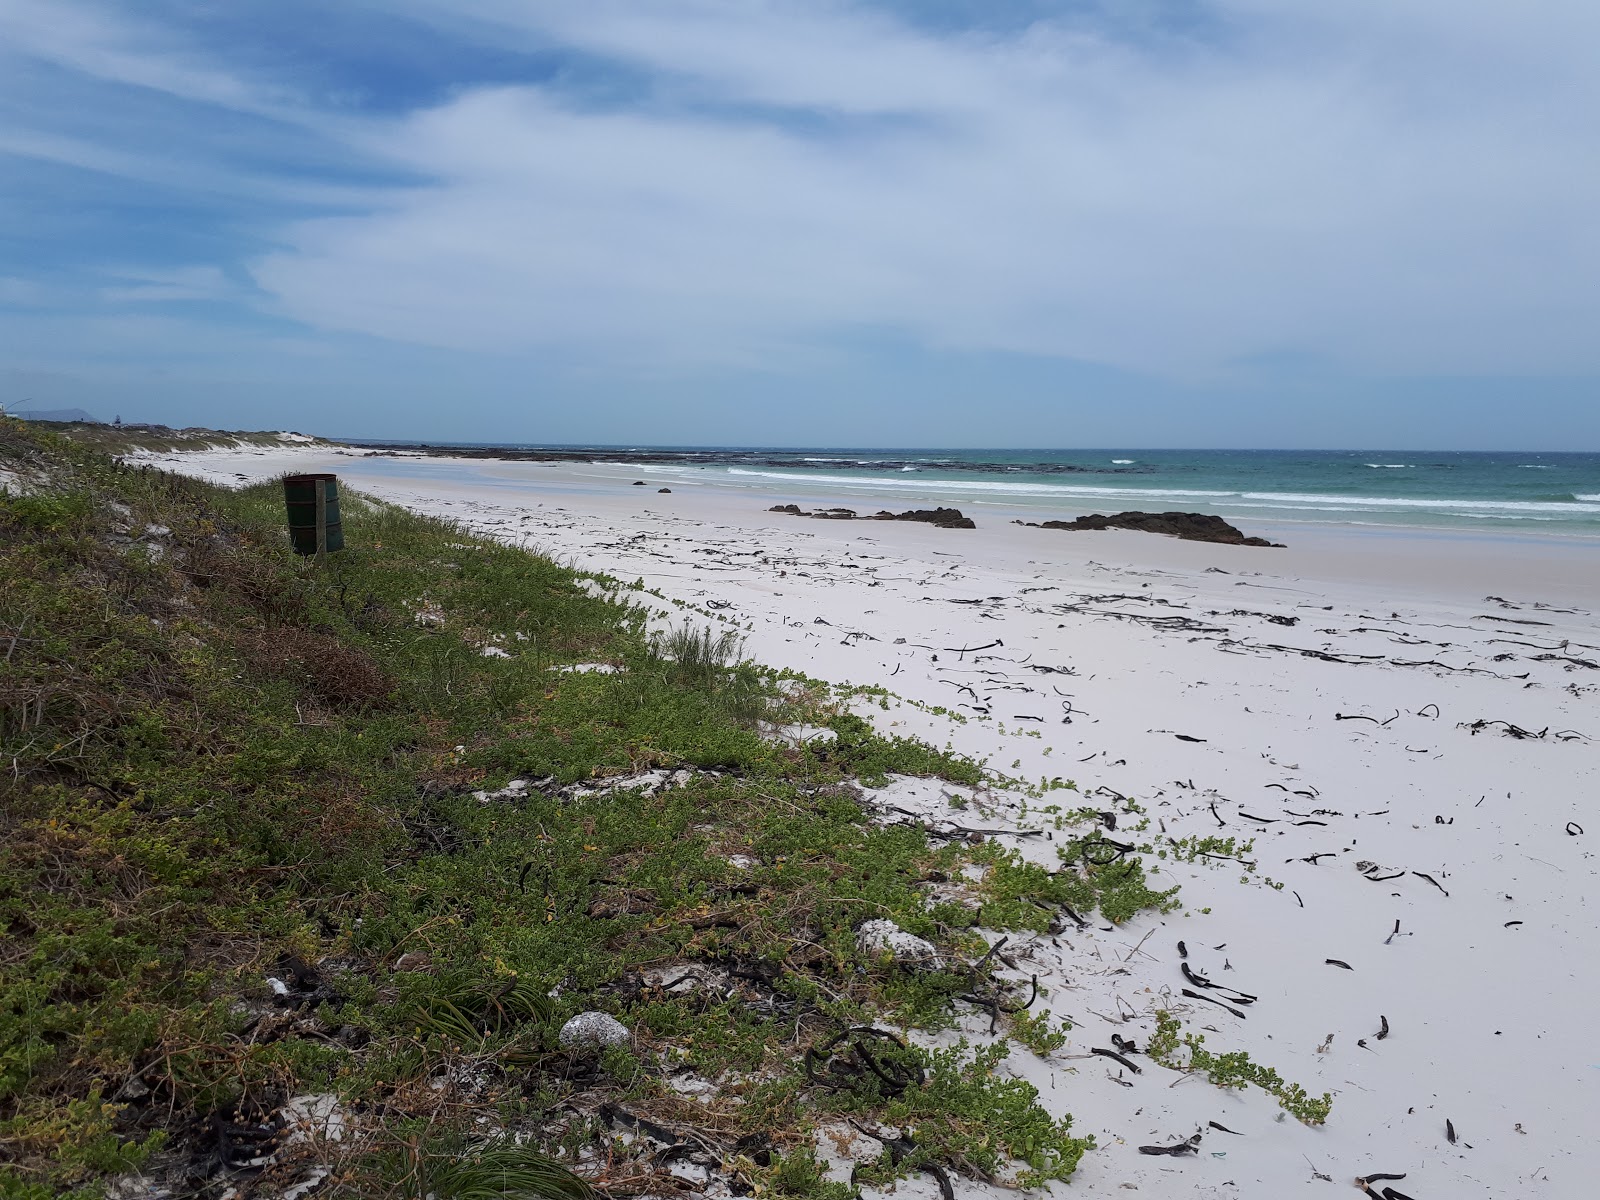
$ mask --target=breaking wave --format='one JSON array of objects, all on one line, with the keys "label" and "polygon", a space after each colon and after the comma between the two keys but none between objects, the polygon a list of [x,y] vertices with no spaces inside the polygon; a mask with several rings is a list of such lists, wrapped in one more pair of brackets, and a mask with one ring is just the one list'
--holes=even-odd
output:
[{"label": "breaking wave", "polygon": [[988,496],[997,500],[1026,497],[1104,501],[1122,500],[1132,504],[1162,500],[1198,500],[1239,507],[1274,507],[1349,512],[1394,510],[1465,514],[1600,516],[1600,493],[1575,496],[1573,500],[1531,501],[1396,497],[1305,493],[1142,488],[967,480],[909,480],[731,467],[729,475],[847,488],[862,492],[914,489],[924,493],[937,491],[967,494],[976,499]]}]

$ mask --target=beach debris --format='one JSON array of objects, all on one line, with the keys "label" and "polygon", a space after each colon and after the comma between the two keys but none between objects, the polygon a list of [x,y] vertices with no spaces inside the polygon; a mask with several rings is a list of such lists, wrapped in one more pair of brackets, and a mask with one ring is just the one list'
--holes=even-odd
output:
[{"label": "beach debris", "polygon": [[1354,969],[1351,965],[1344,961],[1331,958],[1325,958],[1325,964],[1335,966],[1346,970],[1353,971]]},{"label": "beach debris", "polygon": [[635,1135],[641,1135],[669,1149],[686,1145],[685,1140],[666,1127],[632,1113],[613,1103],[604,1103],[596,1112],[610,1127],[623,1129]]},{"label": "beach debris", "polygon": [[1143,1155],[1179,1157],[1187,1155],[1196,1154],[1202,1139],[1202,1133],[1198,1132],[1185,1140],[1166,1146],[1145,1145],[1138,1148],[1138,1152]]},{"label": "beach debris", "polygon": [[1116,1061],[1135,1074],[1142,1074],[1142,1069],[1121,1053],[1115,1050],[1097,1047],[1091,1049],[1090,1054],[1106,1057]]},{"label": "beach debris", "polygon": [[1235,1136],[1244,1136],[1241,1132],[1233,1130],[1213,1120],[1208,1120],[1207,1127]]},{"label": "beach debris", "polygon": [[871,1026],[855,1026],[836,1034],[824,1041],[807,1048],[803,1061],[807,1077],[812,1083],[838,1090],[852,1087],[869,1074],[875,1076],[888,1096],[898,1096],[908,1089],[922,1086],[926,1078],[924,1068],[907,1054],[885,1055],[885,1042],[904,1052],[907,1044],[894,1033]]},{"label": "beach debris", "polygon": [[1452,1120],[1447,1119],[1445,1124],[1447,1141],[1454,1146],[1458,1141],[1458,1136]]},{"label": "beach debris", "polygon": [[1525,739],[1537,740],[1546,738],[1550,731],[1548,726],[1536,733],[1509,722],[1500,720],[1479,719],[1469,723],[1465,722],[1458,724],[1457,728],[1466,728],[1474,736],[1487,729],[1499,726],[1504,735],[1520,740]]},{"label": "beach debris", "polygon": [[1232,1002],[1249,1006],[1259,1000],[1257,996],[1233,989],[1213,982],[1206,976],[1191,969],[1187,962],[1180,962],[1180,968],[1185,978],[1197,987],[1208,990],[1214,990],[1224,993]]},{"label": "beach debris", "polygon": [[1010,937],[1002,937],[975,963],[965,966],[970,989],[954,998],[969,1003],[988,1011],[991,1017],[990,1034],[996,1033],[998,1026],[998,1019],[1001,1014],[1014,1014],[1031,1008],[1038,998],[1040,993],[1037,975],[1030,976],[1030,993],[1028,999],[1020,1004],[1006,1005],[1009,982],[997,979],[989,973],[989,962],[997,957],[1009,967],[1018,969],[1017,963],[1002,952]]},{"label": "beach debris", "polygon": [[1287,627],[1292,627],[1298,625],[1300,618],[1281,614],[1275,614],[1239,608],[1224,613],[1217,611],[1208,612],[1208,616],[1218,616],[1222,615],[1254,617],[1275,624]]},{"label": "beach debris", "polygon": [[1582,835],[1584,831],[1583,827],[1576,822],[1570,821],[1566,823],[1565,830],[1568,835],[1576,837]]},{"label": "beach debris", "polygon": [[[868,1129],[851,1119],[850,1123],[856,1130],[881,1143],[889,1155],[892,1164],[897,1164],[917,1149],[917,1143],[909,1136],[898,1134],[891,1138],[886,1138]],[[954,1200],[954,1191],[947,1171],[937,1163],[929,1161],[917,1164],[918,1169],[934,1178],[940,1189],[942,1200]]]},{"label": "beach debris", "polygon": [[563,1049],[604,1048],[626,1044],[632,1038],[628,1028],[611,1015],[596,1011],[586,1011],[573,1016],[561,1028],[556,1039]]},{"label": "beach debris", "polygon": [[1451,894],[1431,875],[1426,873],[1412,870],[1411,874],[1424,880],[1432,884],[1447,897]]},{"label": "beach debris", "polygon": [[1570,670],[1574,667],[1581,667],[1591,669],[1600,669],[1600,661],[1572,656],[1561,655],[1549,653],[1532,656],[1534,661],[1561,661],[1569,664],[1567,669]]},{"label": "beach debris", "polygon": [[876,918],[863,923],[856,931],[857,948],[867,954],[888,954],[897,962],[930,964],[938,961],[938,949],[927,940],[907,932],[890,919]]},{"label": "beach debris", "polygon": [[1347,714],[1335,713],[1335,721],[1347,721],[1362,720],[1369,721],[1380,726],[1386,726],[1395,720],[1400,716],[1400,710],[1396,709],[1394,715],[1382,720],[1362,714]]},{"label": "beach debris", "polygon": [[1063,902],[1056,905],[1061,913],[1074,923],[1078,930],[1082,931],[1088,928],[1089,922],[1079,914],[1069,905]]},{"label": "beach debris", "polygon": [[1219,999],[1208,996],[1185,987],[1181,992],[1184,997],[1213,1004],[1226,1010],[1240,1019],[1246,1018],[1247,1014],[1243,1011]]},{"label": "beach debris", "polygon": [[1169,512],[1155,513],[1126,511],[1109,516],[1092,514],[1079,517],[1070,522],[1053,520],[1040,523],[1019,521],[1014,523],[1029,527],[1077,531],[1094,531],[1110,529],[1122,529],[1163,534],[1181,539],[1225,544],[1279,548],[1283,546],[1258,537],[1247,537],[1238,529],[1217,516],[1199,513]]},{"label": "beach debris", "polygon": [[1375,1173],[1364,1177],[1358,1176],[1355,1180],[1356,1185],[1369,1195],[1380,1197],[1380,1200],[1411,1200],[1411,1198],[1393,1188],[1375,1188],[1371,1185],[1384,1181],[1396,1181],[1406,1179],[1405,1173]]}]

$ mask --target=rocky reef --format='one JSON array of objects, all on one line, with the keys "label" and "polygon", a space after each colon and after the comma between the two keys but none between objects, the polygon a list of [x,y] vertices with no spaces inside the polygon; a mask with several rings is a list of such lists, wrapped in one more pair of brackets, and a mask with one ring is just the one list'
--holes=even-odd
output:
[{"label": "rocky reef", "polygon": [[975,522],[957,509],[941,507],[929,510],[910,510],[900,513],[893,513],[885,510],[863,517],[848,508],[828,508],[807,512],[794,504],[772,506],[768,511],[828,520],[849,520],[910,521],[930,524],[942,528],[976,529]]},{"label": "rocky reef", "polygon": [[1090,514],[1071,521],[1015,522],[1030,527],[1076,531],[1089,530],[1122,529],[1162,534],[1188,540],[1223,544],[1282,548],[1282,544],[1258,537],[1250,537],[1216,515],[1187,512],[1165,512],[1157,513],[1128,511],[1112,515]]}]

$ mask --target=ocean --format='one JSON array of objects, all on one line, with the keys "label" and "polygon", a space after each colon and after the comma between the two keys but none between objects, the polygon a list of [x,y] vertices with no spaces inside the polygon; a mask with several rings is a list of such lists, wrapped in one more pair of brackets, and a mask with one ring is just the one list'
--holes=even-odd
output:
[{"label": "ocean", "polygon": [[1184,510],[1212,513],[1238,524],[1411,528],[1600,538],[1600,453],[1506,452],[1202,450],[971,450],[706,447],[504,446],[495,449],[526,453],[538,449],[646,470],[651,481],[743,489],[769,496],[821,498],[865,510],[942,504],[977,511],[991,506],[1047,519],[1093,512]]}]

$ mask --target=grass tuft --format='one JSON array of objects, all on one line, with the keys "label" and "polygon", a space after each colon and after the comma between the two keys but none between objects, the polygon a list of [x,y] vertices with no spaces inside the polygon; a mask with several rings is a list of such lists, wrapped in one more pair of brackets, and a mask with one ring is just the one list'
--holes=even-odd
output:
[{"label": "grass tuft", "polygon": [[593,1187],[549,1155],[527,1146],[502,1143],[479,1147],[456,1157],[436,1156],[425,1163],[422,1173],[425,1182],[418,1196],[444,1200],[589,1200],[596,1195]]}]

